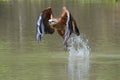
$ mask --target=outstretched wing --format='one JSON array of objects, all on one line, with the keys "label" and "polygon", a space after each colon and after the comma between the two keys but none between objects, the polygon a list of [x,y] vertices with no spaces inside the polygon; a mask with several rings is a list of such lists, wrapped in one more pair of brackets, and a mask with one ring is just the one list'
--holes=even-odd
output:
[{"label": "outstretched wing", "polygon": [[52,9],[50,7],[48,8],[43,11],[42,12],[40,15],[37,20],[36,31],[36,40],[38,41],[42,40],[41,39],[44,35],[45,34],[53,34],[54,33],[54,29],[52,29],[48,23],[48,20],[51,18],[52,14]]},{"label": "outstretched wing", "polygon": [[[67,17],[63,19],[67,22],[66,23],[66,27],[64,37],[64,45],[67,46],[67,42],[71,34],[72,33],[76,33],[74,34],[79,35],[80,34],[76,24],[76,22],[73,18],[71,14],[66,8],[67,7],[63,7],[63,18],[65,16]],[[65,19],[66,19],[67,20],[65,20]]]}]

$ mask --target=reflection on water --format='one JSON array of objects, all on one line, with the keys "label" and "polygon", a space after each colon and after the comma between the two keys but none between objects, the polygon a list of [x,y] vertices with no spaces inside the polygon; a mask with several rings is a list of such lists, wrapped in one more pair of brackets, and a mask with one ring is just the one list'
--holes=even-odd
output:
[{"label": "reflection on water", "polygon": [[79,57],[69,58],[68,69],[69,69],[68,73],[69,71],[69,80],[89,80],[89,58],[82,57],[78,56]]}]

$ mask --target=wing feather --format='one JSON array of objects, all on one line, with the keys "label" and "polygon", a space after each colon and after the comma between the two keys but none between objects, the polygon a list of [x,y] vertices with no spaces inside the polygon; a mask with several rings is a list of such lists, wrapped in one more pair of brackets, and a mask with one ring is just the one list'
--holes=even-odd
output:
[{"label": "wing feather", "polygon": [[54,33],[54,29],[52,29],[48,23],[48,21],[51,17],[52,13],[52,9],[50,7],[48,8],[43,11],[42,12],[38,18],[37,20],[36,33],[36,40],[38,41],[42,40],[41,39],[44,35],[45,34],[50,34]]},{"label": "wing feather", "polygon": [[72,20],[71,13],[65,8],[67,7],[63,7],[63,12],[65,12],[67,16],[66,25],[66,27],[64,37],[64,45],[67,46],[67,42],[72,32],[73,32],[72,27]]},{"label": "wing feather", "polygon": [[67,7],[63,7],[63,9],[66,13],[67,17],[66,24],[65,34],[64,37],[64,44],[66,48],[67,46],[67,42],[72,32],[73,34],[73,32],[77,35],[79,35],[79,31],[77,27],[76,23],[71,14],[66,8]]}]

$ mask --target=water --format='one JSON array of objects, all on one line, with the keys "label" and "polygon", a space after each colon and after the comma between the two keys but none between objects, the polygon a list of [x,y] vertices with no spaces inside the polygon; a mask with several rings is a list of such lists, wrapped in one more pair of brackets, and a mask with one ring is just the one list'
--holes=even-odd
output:
[{"label": "water", "polygon": [[69,76],[69,80],[82,80],[80,79],[85,80],[89,80],[89,73],[90,75],[89,69],[90,67],[89,60],[88,56],[87,58],[78,56],[75,58],[69,58],[68,68]]},{"label": "water", "polygon": [[68,43],[69,47],[68,45],[69,55],[68,69],[69,73],[69,80],[79,80],[83,79],[85,80],[89,80],[88,76],[89,78],[89,64],[90,52],[90,48],[88,44],[88,40],[84,37],[82,36],[84,35],[79,35],[81,36],[72,36],[68,41]]},{"label": "water", "polygon": [[74,55],[84,57],[89,57],[90,53],[90,47],[88,45],[88,40],[86,40],[82,37],[84,36],[83,35],[72,37],[68,40],[69,47],[68,48],[70,56],[76,56]]},{"label": "water", "polygon": [[[0,80],[120,80],[120,44],[120,7],[120,3],[112,3],[107,4],[99,3],[84,3],[79,0],[23,0],[0,0]],[[61,13],[62,6],[66,6],[70,11],[77,23],[77,25],[80,31],[81,35],[77,37],[73,35],[69,40],[69,50],[65,53],[63,46],[63,41],[61,37],[56,32],[52,35],[45,35],[43,39],[42,39],[40,43],[36,42],[35,36],[36,32],[36,22],[37,18],[41,11],[49,6],[51,6],[55,17],[60,17]],[[87,58],[83,57],[87,55]]]}]

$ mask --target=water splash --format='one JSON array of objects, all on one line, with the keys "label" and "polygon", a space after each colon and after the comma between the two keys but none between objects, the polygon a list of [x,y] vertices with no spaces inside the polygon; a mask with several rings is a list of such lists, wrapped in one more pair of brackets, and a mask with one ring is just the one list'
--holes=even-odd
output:
[{"label": "water splash", "polygon": [[84,38],[86,37],[83,35],[79,35],[81,36],[75,36],[71,37],[68,41],[68,46],[69,56],[71,57],[76,56],[85,57],[89,57],[90,51],[90,47],[88,45],[88,40]]},{"label": "water splash", "polygon": [[71,37],[68,41],[68,47],[69,55],[68,70],[69,80],[89,80],[89,62],[90,48],[88,45],[88,40],[84,38],[86,37],[83,35],[79,35],[81,36],[75,36]]}]

